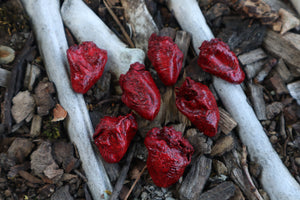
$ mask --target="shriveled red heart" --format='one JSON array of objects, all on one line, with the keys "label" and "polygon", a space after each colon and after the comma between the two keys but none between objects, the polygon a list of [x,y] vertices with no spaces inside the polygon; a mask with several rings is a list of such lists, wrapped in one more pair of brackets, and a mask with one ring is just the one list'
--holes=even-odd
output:
[{"label": "shriveled red heart", "polygon": [[195,126],[207,136],[212,137],[217,133],[218,124],[220,117],[218,107],[215,99],[213,95],[207,86],[192,80],[188,76],[182,86],[176,89],[176,105],[179,111],[183,113]]},{"label": "shriveled red heart", "polygon": [[182,133],[177,131],[172,127],[163,127],[162,129],[156,128],[151,129],[147,134],[144,143],[148,150],[147,167],[150,175],[153,181],[157,186],[162,187],[168,187],[173,184],[177,182],[179,178],[183,175],[185,168],[191,161],[192,153],[193,155],[194,150],[191,144],[187,140],[182,137]]},{"label": "shriveled red heart", "polygon": [[122,159],[126,152],[130,143],[137,131],[137,123],[132,113],[125,116],[111,117],[107,116],[100,120],[100,121],[96,128],[94,135],[93,134],[94,141],[100,152],[104,160],[109,163],[114,163],[118,162]]},{"label": "shriveled red heart", "polygon": [[184,55],[178,47],[173,41],[170,37],[164,36],[157,36],[154,32],[149,39],[148,48],[148,54],[147,52],[148,57],[158,74],[158,76],[163,83],[168,86],[173,85],[175,84],[182,68],[183,60]]},{"label": "shriveled red heart", "polygon": [[197,61],[199,66],[205,71],[223,79],[229,82],[239,84],[243,82],[245,75],[240,66],[237,58],[235,54],[230,50],[229,46],[219,39],[215,38],[209,41],[204,41],[199,49],[200,49],[199,57]]},{"label": "shriveled red heart", "polygon": [[71,83],[74,91],[78,93],[86,93],[99,79],[102,75],[107,61],[107,51],[99,48],[93,42],[87,41],[89,42],[84,42],[79,45],[74,45],[70,47],[67,51],[67,56],[70,67]]},{"label": "shriveled red heart", "polygon": [[122,98],[123,103],[127,105],[127,106],[135,111],[142,117],[148,120],[153,120],[159,112],[161,101],[160,93],[152,77],[151,76],[150,72],[146,71],[145,66],[137,62],[130,65],[130,69],[125,75],[123,74],[121,75],[119,80],[122,91],[123,91]]}]

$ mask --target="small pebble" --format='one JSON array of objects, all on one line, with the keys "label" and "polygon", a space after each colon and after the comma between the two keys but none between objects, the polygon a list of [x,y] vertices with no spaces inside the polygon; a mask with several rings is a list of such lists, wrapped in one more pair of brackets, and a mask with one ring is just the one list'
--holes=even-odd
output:
[{"label": "small pebble", "polygon": [[278,141],[278,137],[274,135],[273,134],[270,138],[270,142],[273,144],[277,143]]},{"label": "small pebble", "polygon": [[296,157],[298,158],[295,158],[295,162],[299,167],[300,165],[300,157]]},{"label": "small pebble", "polygon": [[11,191],[9,190],[5,190],[5,192],[4,193],[6,197],[10,197],[11,195]]}]

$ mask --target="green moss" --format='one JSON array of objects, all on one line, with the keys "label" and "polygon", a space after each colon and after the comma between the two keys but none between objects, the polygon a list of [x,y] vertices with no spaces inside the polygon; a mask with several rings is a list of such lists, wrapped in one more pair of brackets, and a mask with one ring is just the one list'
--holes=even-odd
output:
[{"label": "green moss", "polygon": [[59,139],[57,138],[61,137],[61,123],[59,122],[51,122],[51,118],[49,115],[49,118],[43,122],[43,127],[42,136],[47,137],[49,139]]}]

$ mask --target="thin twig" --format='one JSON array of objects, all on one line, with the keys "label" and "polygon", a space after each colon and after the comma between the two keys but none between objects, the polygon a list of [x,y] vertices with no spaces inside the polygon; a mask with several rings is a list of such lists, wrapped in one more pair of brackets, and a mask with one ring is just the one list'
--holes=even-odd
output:
[{"label": "thin twig", "polygon": [[7,128],[7,133],[11,133],[12,129],[12,124],[11,107],[11,103],[12,99],[20,89],[20,86],[21,78],[23,74],[23,69],[22,71],[23,65],[25,60],[28,55],[35,47],[32,46],[34,40],[33,35],[31,32],[23,48],[16,58],[13,64],[13,68],[11,72],[11,76],[9,84],[5,93],[4,108],[4,123],[6,130]]},{"label": "thin twig", "polygon": [[251,190],[254,194],[258,200],[263,200],[262,196],[261,196],[253,182],[248,169],[247,158],[247,152],[246,147],[244,144],[243,149],[241,161],[241,164],[244,172],[250,184],[251,188]]},{"label": "thin twig", "polygon": [[97,103],[96,106],[100,106],[106,103],[118,101],[122,100],[121,99],[121,97],[119,96],[112,96],[112,98],[106,99],[103,100]]},{"label": "thin twig", "polygon": [[88,180],[79,170],[75,169],[74,171],[78,176],[82,178],[84,182],[88,182]]},{"label": "thin twig", "polygon": [[140,179],[141,176],[144,172],[147,167],[147,165],[145,165],[141,172],[138,174],[138,176],[133,184],[127,194],[125,198],[123,199],[126,200],[127,200],[135,186]]},{"label": "thin twig", "polygon": [[125,180],[127,176],[128,171],[133,157],[136,147],[135,143],[134,145],[131,146],[128,152],[128,153],[125,164],[124,165],[120,173],[120,175],[116,183],[112,194],[110,198],[110,200],[114,200],[118,199],[120,192],[123,186]]},{"label": "thin twig", "polygon": [[108,10],[110,14],[113,18],[115,22],[116,22],[125,38],[127,42],[131,48],[135,48],[135,46],[131,39],[124,28],[120,22],[118,18],[114,13],[107,3],[106,0],[103,0],[104,4]]}]

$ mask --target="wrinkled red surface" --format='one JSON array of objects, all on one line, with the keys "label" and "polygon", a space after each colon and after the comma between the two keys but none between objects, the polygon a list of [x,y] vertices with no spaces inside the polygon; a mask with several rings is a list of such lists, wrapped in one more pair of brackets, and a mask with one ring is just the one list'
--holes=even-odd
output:
[{"label": "wrinkled red surface", "polygon": [[204,41],[199,49],[200,49],[199,57],[197,61],[199,66],[205,71],[223,79],[229,82],[238,84],[243,82],[245,75],[240,66],[238,60],[236,56],[230,49],[228,45],[223,42],[219,39],[216,38],[209,41]]},{"label": "wrinkled red surface", "polygon": [[119,80],[122,91],[123,91],[122,98],[123,103],[127,105],[130,108],[137,112],[139,115],[148,120],[153,120],[156,116],[158,114],[161,102],[161,99],[159,91],[154,81],[151,76],[150,72],[146,71],[144,65],[137,62],[130,65],[130,69],[125,75],[121,75]]},{"label": "wrinkled red surface", "polygon": [[132,113],[125,116],[111,117],[107,116],[100,120],[100,121],[96,128],[94,135],[93,134],[94,141],[100,152],[104,160],[109,163],[115,163],[120,161],[125,154],[131,141],[136,133],[137,129],[137,123]]},{"label": "wrinkled red surface", "polygon": [[178,47],[173,41],[170,37],[164,36],[157,36],[154,32],[149,39],[148,48],[148,52],[147,54],[149,59],[157,72],[160,79],[164,84],[168,86],[173,85],[175,84],[177,80],[181,70],[184,56],[180,49]]},{"label": "wrinkled red surface", "polygon": [[207,136],[212,137],[217,133],[218,124],[220,116],[217,104],[215,99],[213,95],[207,86],[200,83],[194,81],[188,77],[187,77],[185,81],[181,87],[176,89],[176,105],[180,112],[181,112],[201,131]]},{"label": "wrinkled red surface", "polygon": [[185,168],[191,161],[192,153],[193,155],[194,150],[191,144],[187,140],[182,137],[182,133],[177,131],[172,127],[163,127],[162,129],[156,128],[151,129],[147,134],[144,143],[148,150],[147,167],[150,175],[153,181],[157,186],[162,187],[168,187],[173,184],[177,182],[179,178],[183,175]]},{"label": "wrinkled red surface", "polygon": [[70,47],[67,51],[67,56],[70,67],[71,80],[72,86],[74,91],[78,93],[86,93],[99,79],[102,76],[107,59],[107,51],[99,48],[92,42],[84,42],[79,45],[74,45]]}]

